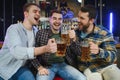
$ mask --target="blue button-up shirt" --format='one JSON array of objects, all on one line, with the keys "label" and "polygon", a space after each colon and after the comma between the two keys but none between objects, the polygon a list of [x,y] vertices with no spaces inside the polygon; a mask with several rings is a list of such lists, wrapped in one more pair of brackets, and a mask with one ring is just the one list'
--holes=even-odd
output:
[{"label": "blue button-up shirt", "polygon": [[[10,26],[7,30],[6,36],[4,42],[3,46],[0,51],[0,75],[3,79],[7,80],[14,74],[15,74],[18,69],[22,66],[23,66],[27,59],[33,59],[34,57],[34,47],[28,47],[28,41],[29,41],[27,37],[26,29],[24,27],[22,23],[16,23],[18,24],[14,24]],[[37,28],[33,27],[33,31],[35,35],[37,31]]]}]

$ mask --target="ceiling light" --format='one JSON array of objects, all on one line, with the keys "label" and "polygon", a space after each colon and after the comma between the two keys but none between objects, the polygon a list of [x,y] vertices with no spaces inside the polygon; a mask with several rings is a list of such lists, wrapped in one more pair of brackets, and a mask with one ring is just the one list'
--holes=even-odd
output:
[{"label": "ceiling light", "polygon": [[78,0],[79,3],[82,3],[82,0]]}]

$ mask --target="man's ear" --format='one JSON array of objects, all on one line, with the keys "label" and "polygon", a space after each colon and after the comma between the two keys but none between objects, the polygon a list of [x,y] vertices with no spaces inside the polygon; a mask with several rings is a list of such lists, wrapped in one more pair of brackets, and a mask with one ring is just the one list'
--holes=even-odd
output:
[{"label": "man's ear", "polygon": [[90,19],[90,23],[94,23],[95,21],[95,19]]},{"label": "man's ear", "polygon": [[24,14],[25,18],[28,14],[28,12],[25,11]]}]

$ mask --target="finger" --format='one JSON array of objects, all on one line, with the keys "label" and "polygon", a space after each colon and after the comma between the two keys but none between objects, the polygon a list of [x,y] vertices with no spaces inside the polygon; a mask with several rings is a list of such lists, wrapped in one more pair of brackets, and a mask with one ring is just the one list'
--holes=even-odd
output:
[{"label": "finger", "polygon": [[98,53],[98,49],[93,49],[95,50],[90,50],[90,53],[97,54]]},{"label": "finger", "polygon": [[51,47],[49,51],[52,53],[55,53],[57,50],[57,48],[53,47]]},{"label": "finger", "polygon": [[49,72],[48,69],[47,71],[46,69],[45,72],[48,76]]},{"label": "finger", "polygon": [[57,50],[51,50],[51,53],[53,53],[57,52]]},{"label": "finger", "polygon": [[75,33],[72,29],[69,33],[69,37],[72,38],[74,38],[75,37]]},{"label": "finger", "polygon": [[95,45],[94,44],[93,42],[89,42],[90,47],[91,45]]},{"label": "finger", "polygon": [[38,73],[41,75],[45,75],[47,73],[43,70]]},{"label": "finger", "polygon": [[46,69],[44,69],[42,73],[42,75],[48,75],[48,70]]},{"label": "finger", "polygon": [[90,50],[91,53],[96,52],[96,50]]},{"label": "finger", "polygon": [[93,50],[96,49],[94,50],[98,49],[96,46],[90,46],[91,51],[93,48]]},{"label": "finger", "polygon": [[43,74],[40,70],[39,73],[39,75],[42,75]]}]

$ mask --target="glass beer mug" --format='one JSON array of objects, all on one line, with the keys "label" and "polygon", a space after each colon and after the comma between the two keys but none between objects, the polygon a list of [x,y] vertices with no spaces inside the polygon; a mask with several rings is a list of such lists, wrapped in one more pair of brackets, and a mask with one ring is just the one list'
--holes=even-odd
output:
[{"label": "glass beer mug", "polygon": [[66,44],[65,40],[61,39],[63,38],[58,38],[57,40],[56,38],[57,48],[56,56],[65,56],[66,50],[67,45]]},{"label": "glass beer mug", "polygon": [[65,41],[68,47],[70,44],[70,40],[68,32],[69,28],[70,27],[66,24],[62,26],[61,29],[61,37],[64,41],[65,39]]},{"label": "glass beer mug", "polygon": [[80,45],[81,55],[80,60],[83,61],[89,61],[90,57],[90,52],[89,41],[87,40],[85,40],[81,42]]}]

